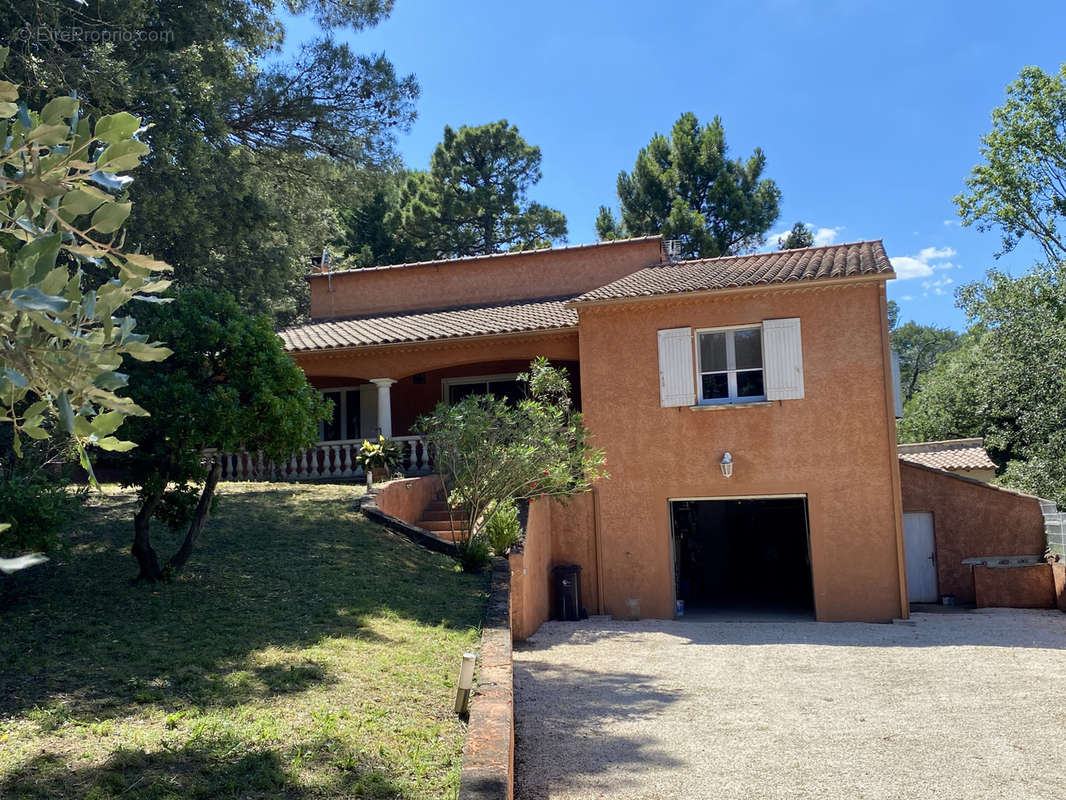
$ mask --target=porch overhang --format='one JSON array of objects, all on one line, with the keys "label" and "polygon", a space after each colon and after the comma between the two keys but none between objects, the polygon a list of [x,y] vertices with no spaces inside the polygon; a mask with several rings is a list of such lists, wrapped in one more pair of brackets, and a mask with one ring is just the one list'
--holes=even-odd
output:
[{"label": "porch overhang", "polygon": [[544,356],[552,360],[577,361],[579,354],[577,325],[566,328],[518,333],[455,337],[424,342],[341,347],[310,351],[290,351],[290,356],[309,375],[325,377],[385,377],[399,379],[414,374],[482,361],[530,360],[537,356]]}]

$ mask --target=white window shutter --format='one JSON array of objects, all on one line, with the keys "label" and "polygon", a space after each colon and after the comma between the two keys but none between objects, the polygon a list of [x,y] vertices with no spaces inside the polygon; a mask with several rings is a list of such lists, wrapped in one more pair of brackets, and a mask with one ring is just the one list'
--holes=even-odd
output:
[{"label": "white window shutter", "polygon": [[689,327],[658,330],[658,346],[661,406],[670,407],[691,406],[695,404],[695,392],[692,331]]},{"label": "white window shutter", "polygon": [[788,318],[763,321],[764,381],[765,393],[768,400],[800,399],[804,398],[804,381],[800,318]]},{"label": "white window shutter", "polygon": [[897,419],[903,418],[903,404],[901,388],[901,375],[899,354],[894,349],[891,353],[891,364],[894,395],[894,414]]}]

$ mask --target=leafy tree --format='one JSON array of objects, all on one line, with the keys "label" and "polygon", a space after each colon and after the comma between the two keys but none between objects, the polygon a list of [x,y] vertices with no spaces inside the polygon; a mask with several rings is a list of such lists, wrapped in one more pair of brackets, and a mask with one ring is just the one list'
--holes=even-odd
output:
[{"label": "leafy tree", "polygon": [[[153,307],[143,321],[151,335],[168,341],[176,354],[151,370],[130,362],[131,396],[153,415],[130,422],[138,447],[120,459],[130,484],[137,486],[141,503],[134,520],[133,554],[139,563],[139,579],[154,581],[183,567],[207,521],[222,465],[204,457],[204,451],[214,447],[223,453],[238,450],[261,451],[277,461],[317,440],[317,423],[328,416],[329,404],[310,386],[300,368],[287,356],[267,317],[246,315],[230,295],[205,288],[179,291],[174,302]],[[181,546],[161,567],[150,538],[150,522],[155,516],[174,528],[188,526]]]},{"label": "leafy tree", "polygon": [[890,331],[894,330],[897,327],[899,318],[900,310],[899,306],[894,300],[889,300],[887,303],[887,313]]},{"label": "leafy tree", "polygon": [[913,321],[909,321],[900,326],[893,328],[891,335],[892,349],[899,355],[903,397],[905,402],[911,399],[918,390],[921,376],[933,369],[939,357],[959,346],[960,334],[948,328],[919,324]]},{"label": "leafy tree", "polygon": [[476,546],[472,539],[480,541],[498,513],[505,513],[511,501],[541,497],[564,498],[589,490],[593,481],[604,475],[604,453],[591,447],[581,414],[572,408],[566,371],[552,367],[543,357],[532,362],[529,373],[520,377],[527,385],[527,397],[514,404],[493,396],[470,395],[454,405],[440,404],[432,414],[419,419],[417,426],[434,452],[435,465],[448,493],[449,506],[474,523],[469,529],[459,526],[453,515],[452,530],[461,548]]},{"label": "leafy tree", "polygon": [[[127,416],[147,413],[131,399],[118,395],[128,380],[119,370],[123,356],[144,361],[160,361],[171,352],[135,331],[133,316],[115,316],[133,300],[151,300],[170,283],[157,275],[170,267],[147,255],[124,251],[122,229],[132,207],[101,187],[121,185],[150,150],[136,136],[142,121],[125,112],[100,118],[93,127],[80,114],[80,102],[74,97],[55,97],[37,113],[17,105],[19,91],[12,83],[0,80],[0,342],[0,399],[4,405],[0,422],[11,424],[13,454],[21,455],[23,435],[36,440],[47,439],[56,427],[71,439],[84,467],[92,474],[86,447],[120,451],[135,446],[113,436]],[[8,53],[0,47],[0,65]]]},{"label": "leafy tree", "polygon": [[1041,246],[1051,262],[1066,260],[1066,232],[1059,230],[1066,215],[1066,67],[1065,63],[1056,74],[1048,74],[1034,66],[1024,67],[1017,80],[1008,87],[1006,103],[992,111],[993,129],[982,138],[981,152],[984,162],[975,166],[966,182],[968,191],[954,198],[964,225],[975,225],[982,231],[998,229],[1002,236],[1001,254],[1012,251],[1023,237],[1032,236]]},{"label": "leafy tree", "polygon": [[777,241],[777,246],[779,250],[808,248],[814,246],[814,233],[804,222],[796,222],[788,233],[784,236],[779,237]]},{"label": "leafy tree", "polygon": [[960,348],[945,355],[934,369],[920,381],[920,390],[908,405],[900,429],[903,440],[951,438],[958,436],[984,436],[992,457],[1005,468],[1000,478],[1005,484],[1066,504],[1066,368],[1066,264],[1055,267],[1042,266],[1019,278],[992,270],[984,281],[961,288],[959,299],[972,325]]},{"label": "leafy tree", "polygon": [[[244,308],[291,318],[306,306],[306,261],[336,236],[337,212],[359,194],[364,174],[393,164],[393,134],[410,123],[418,88],[412,76],[401,77],[383,55],[360,55],[329,37],[337,29],[362,30],[390,14],[392,0],[190,0],[184,3],[119,0],[88,5],[62,0],[11,0],[0,8],[0,28],[12,38],[12,80],[30,88],[31,103],[76,88],[86,114],[105,115],[127,109],[153,123],[140,137],[154,153],[128,191],[138,212],[129,220],[127,240],[174,263],[179,286],[206,286],[232,292]],[[319,40],[306,44],[292,61],[280,61],[283,38],[282,11],[313,16],[323,34]],[[141,36],[103,41],[87,34],[113,30],[137,31]],[[40,36],[37,32],[78,29],[88,35],[64,38]]]},{"label": "leafy tree", "polygon": [[402,235],[408,238],[417,256],[426,259],[463,257],[544,247],[567,236],[566,219],[561,212],[528,200],[528,190],[541,179],[541,153],[538,147],[528,144],[506,120],[479,126],[445,127],[443,140],[433,154],[429,172],[410,172],[402,193]]},{"label": "leafy tree", "polygon": [[729,160],[723,125],[719,117],[702,127],[694,113],[685,113],[676,122],[669,137],[658,134],[639,153],[632,173],[621,172],[616,183],[622,219],[617,222],[608,207],[601,206],[596,222],[598,236],[604,240],[622,237],[661,234],[667,239],[679,239],[682,243],[682,256],[708,258],[738,253],[758,247],[779,215],[780,192],[775,182],[762,176],[767,158],[758,147],[748,159]]}]

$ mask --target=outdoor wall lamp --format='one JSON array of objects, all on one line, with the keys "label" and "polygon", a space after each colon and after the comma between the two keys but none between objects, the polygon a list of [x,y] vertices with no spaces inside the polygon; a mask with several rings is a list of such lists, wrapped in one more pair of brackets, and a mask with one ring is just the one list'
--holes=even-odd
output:
[{"label": "outdoor wall lamp", "polygon": [[725,478],[731,477],[733,473],[733,458],[730,452],[726,451],[723,456],[720,465],[722,473]]}]

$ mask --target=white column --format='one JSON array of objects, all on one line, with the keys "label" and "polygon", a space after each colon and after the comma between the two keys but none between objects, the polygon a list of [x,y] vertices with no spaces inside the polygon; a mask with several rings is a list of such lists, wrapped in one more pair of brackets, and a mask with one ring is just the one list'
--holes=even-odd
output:
[{"label": "white column", "polygon": [[377,415],[379,432],[387,438],[392,438],[391,397],[391,386],[397,381],[389,378],[370,379],[377,387]]}]

